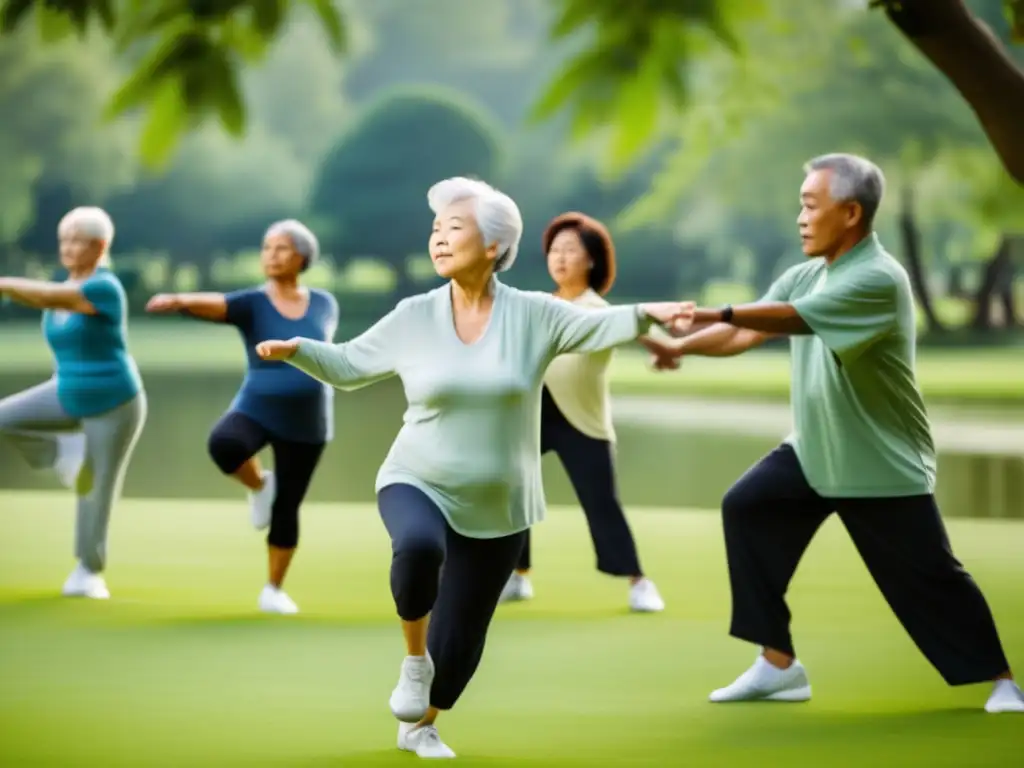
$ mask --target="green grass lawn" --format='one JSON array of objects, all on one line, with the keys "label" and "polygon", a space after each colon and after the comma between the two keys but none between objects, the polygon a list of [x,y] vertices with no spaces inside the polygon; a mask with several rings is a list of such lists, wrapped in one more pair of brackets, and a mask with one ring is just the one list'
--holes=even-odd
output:
[{"label": "green grass lawn", "polygon": [[[0,494],[5,553],[0,564],[0,766],[408,766],[415,758],[394,750],[395,725],[386,704],[403,650],[388,591],[389,543],[372,507],[323,504],[306,509],[303,544],[288,588],[305,612],[298,617],[264,617],[252,610],[263,578],[261,537],[249,529],[243,503],[124,501],[113,522],[109,602],[68,601],[54,596],[69,569],[72,513],[65,494]],[[791,596],[799,648],[815,685],[815,700],[805,705],[709,705],[707,691],[730,681],[753,660],[754,649],[726,637],[729,602],[719,522],[714,514],[673,510],[636,511],[632,517],[647,569],[658,582],[669,606],[664,615],[629,616],[622,583],[595,574],[582,517],[574,510],[558,508],[536,532],[536,601],[501,608],[479,673],[458,707],[439,722],[445,738],[467,765],[494,766],[926,766],[1012,766],[1024,747],[1024,718],[981,713],[988,687],[949,689],[920,657],[884,604],[838,523],[825,526],[795,580]],[[1024,525],[1008,523],[954,521],[949,525],[955,546],[990,598],[1008,650],[1024,664]]]},{"label": "green grass lawn", "polygon": [[[786,351],[758,351],[727,360],[699,358],[686,359],[683,368],[675,374],[653,374],[647,367],[647,356],[638,351],[622,350],[612,366],[612,386],[620,393],[787,399],[789,391],[789,360]],[[921,385],[930,402],[953,402],[1024,406],[1024,348],[964,349],[925,349],[921,351],[918,366]],[[171,322],[135,321],[131,327],[131,350],[145,372],[189,368],[213,371],[242,371],[245,359],[237,333],[232,329],[195,322]],[[3,371],[46,371],[51,360],[36,325],[7,323],[0,327]]]}]

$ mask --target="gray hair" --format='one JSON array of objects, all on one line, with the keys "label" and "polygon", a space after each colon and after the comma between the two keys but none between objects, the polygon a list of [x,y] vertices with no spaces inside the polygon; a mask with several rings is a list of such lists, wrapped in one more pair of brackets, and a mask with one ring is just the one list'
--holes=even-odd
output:
[{"label": "gray hair", "polygon": [[85,237],[104,243],[104,249],[98,261],[98,266],[110,266],[110,260],[109,251],[114,238],[115,230],[112,220],[108,213],[101,208],[92,206],[84,206],[74,208],[63,216],[58,225],[58,235],[64,231],[70,230]]},{"label": "gray hair", "polygon": [[507,270],[515,263],[523,230],[522,216],[516,203],[508,196],[483,181],[464,177],[452,177],[436,183],[428,190],[427,198],[430,209],[436,214],[453,203],[465,200],[474,200],[476,221],[486,245],[497,244],[498,256],[495,261],[494,272],[502,272]]},{"label": "gray hair", "polygon": [[318,259],[320,250],[318,240],[311,230],[296,219],[286,219],[274,223],[269,226],[264,236],[264,240],[272,236],[285,235],[289,237],[296,252],[302,256],[304,261],[302,271],[306,270]]},{"label": "gray hair", "polygon": [[826,170],[831,171],[830,194],[834,200],[844,202],[857,202],[862,207],[865,226],[870,227],[879,208],[885,189],[885,176],[877,165],[865,158],[856,155],[843,153],[830,153],[813,158],[804,165],[804,171],[807,175],[813,171]]}]

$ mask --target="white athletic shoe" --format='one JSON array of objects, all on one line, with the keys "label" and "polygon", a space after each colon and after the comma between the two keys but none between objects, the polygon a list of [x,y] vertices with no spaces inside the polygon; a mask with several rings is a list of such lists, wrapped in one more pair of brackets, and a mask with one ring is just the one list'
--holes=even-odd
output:
[{"label": "white athletic shoe", "polygon": [[802,664],[796,660],[786,669],[780,669],[772,665],[763,656],[759,656],[753,665],[729,686],[714,691],[710,694],[709,701],[717,703],[747,701],[803,702],[811,699],[811,688],[806,671]]},{"label": "white athletic shoe", "polygon": [[992,692],[985,706],[985,711],[992,714],[1001,713],[1024,713],[1024,694],[1016,682],[1012,680],[1004,679],[995,682]]},{"label": "white athletic shoe", "polygon": [[276,494],[276,483],[274,473],[266,469],[262,474],[263,486],[259,491],[250,491],[248,495],[251,514],[251,522],[254,528],[258,530],[266,529],[270,525],[272,513],[272,509]]},{"label": "white athletic shoe", "polygon": [[70,433],[57,436],[57,456],[55,461],[54,468],[60,480],[61,484],[70,489],[75,489],[78,483],[79,476],[85,463],[86,451],[86,438],[83,432]]},{"label": "white athletic shoe", "polygon": [[282,590],[271,585],[267,584],[262,590],[259,596],[258,605],[261,611],[267,613],[285,614],[289,615],[298,613],[299,609],[295,602]]},{"label": "white athletic shoe", "polygon": [[108,599],[110,594],[104,579],[100,574],[91,572],[80,563],[68,577],[62,588],[62,594],[67,597],[83,597],[93,599]]},{"label": "white athletic shoe", "polygon": [[629,607],[631,611],[644,613],[651,612],[659,612],[665,610],[665,604],[654,583],[646,578],[644,578],[630,586],[629,599]]},{"label": "white athletic shoe", "polygon": [[421,758],[456,758],[455,752],[442,741],[436,727],[432,725],[418,726],[415,723],[399,723],[397,745],[399,750],[412,752]]},{"label": "white athletic shoe", "polygon": [[534,595],[533,588],[528,575],[513,572],[505,586],[499,598],[499,603],[508,602],[523,601],[532,599]]},{"label": "white athletic shoe", "polygon": [[434,676],[434,664],[428,653],[426,656],[408,656],[403,660],[399,680],[390,697],[389,703],[393,715],[400,721],[407,723],[418,723],[426,714],[429,704],[430,691]]}]

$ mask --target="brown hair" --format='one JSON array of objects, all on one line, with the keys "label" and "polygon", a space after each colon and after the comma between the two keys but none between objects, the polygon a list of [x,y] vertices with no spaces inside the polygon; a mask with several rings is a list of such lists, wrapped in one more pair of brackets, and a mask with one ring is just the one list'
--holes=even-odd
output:
[{"label": "brown hair", "polygon": [[545,255],[549,252],[552,243],[556,236],[564,230],[571,230],[577,233],[584,249],[594,263],[588,277],[589,286],[600,295],[605,295],[612,287],[616,274],[615,247],[607,228],[599,221],[579,212],[568,212],[555,217],[547,226],[542,236],[542,245]]}]

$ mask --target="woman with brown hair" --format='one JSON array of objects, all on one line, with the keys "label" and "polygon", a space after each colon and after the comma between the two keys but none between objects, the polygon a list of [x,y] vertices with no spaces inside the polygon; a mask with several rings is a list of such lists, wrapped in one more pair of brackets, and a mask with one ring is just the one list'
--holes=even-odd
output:
[{"label": "woman with brown hair", "polygon": [[[554,451],[562,462],[586,517],[597,559],[598,571],[630,580],[629,608],[637,612],[656,612],[664,609],[664,603],[654,583],[643,574],[635,542],[618,497],[613,461],[616,438],[611,416],[608,370],[614,350],[610,348],[597,352],[566,354],[553,359],[546,372],[542,394],[541,452]],[[552,220],[541,237],[550,275],[557,285],[554,295],[580,307],[599,309],[609,306],[603,296],[612,288],[616,274],[615,247],[606,226],[582,213],[567,212]],[[529,530],[522,553],[502,595],[502,601],[530,600],[534,593],[529,577],[531,565]],[[639,341],[653,351],[660,343],[648,335]]]}]

